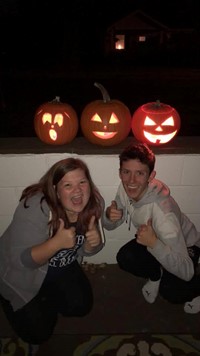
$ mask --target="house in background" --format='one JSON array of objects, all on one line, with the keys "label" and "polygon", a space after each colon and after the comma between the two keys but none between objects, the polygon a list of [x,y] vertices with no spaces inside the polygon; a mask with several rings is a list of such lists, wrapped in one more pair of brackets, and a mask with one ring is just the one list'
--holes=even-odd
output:
[{"label": "house in background", "polygon": [[140,60],[149,58],[149,61],[155,60],[158,55],[157,60],[164,59],[166,55],[169,60],[169,56],[172,55],[176,57],[186,53],[186,49],[192,46],[194,34],[194,28],[190,27],[179,28],[179,27],[174,28],[167,26],[161,22],[158,21],[147,14],[140,10],[138,10],[112,24],[106,31],[105,48],[105,52],[106,56],[122,57],[128,59],[135,60],[139,59]]}]

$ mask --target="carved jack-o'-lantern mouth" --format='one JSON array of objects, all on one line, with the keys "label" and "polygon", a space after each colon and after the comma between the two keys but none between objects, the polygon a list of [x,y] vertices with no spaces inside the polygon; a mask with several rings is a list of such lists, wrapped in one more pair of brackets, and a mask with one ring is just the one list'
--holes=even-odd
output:
[{"label": "carved jack-o'-lantern mouth", "polygon": [[54,129],[50,129],[52,130],[49,130],[49,135],[52,140],[55,141],[57,140],[57,134],[55,130]]},{"label": "carved jack-o'-lantern mouth", "polygon": [[117,133],[118,132],[101,132],[93,131],[93,134],[97,137],[103,139],[110,139],[114,137]]},{"label": "carved jack-o'-lantern mouth", "polygon": [[144,130],[144,135],[147,139],[149,141],[153,143],[166,143],[168,142],[176,135],[177,131],[176,129],[176,131],[170,134],[166,135],[154,135],[145,131]]}]

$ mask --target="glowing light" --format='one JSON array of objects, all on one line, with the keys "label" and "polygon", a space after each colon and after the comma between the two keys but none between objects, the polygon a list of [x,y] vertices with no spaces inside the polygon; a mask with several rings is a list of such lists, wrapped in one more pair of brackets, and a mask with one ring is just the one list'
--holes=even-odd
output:
[{"label": "glowing light", "polygon": [[95,136],[101,139],[105,140],[113,138],[117,133],[118,132],[105,132],[93,131],[94,136]]},{"label": "glowing light", "polygon": [[51,123],[52,121],[52,115],[49,113],[44,113],[42,117],[42,121],[44,125],[47,121],[48,122]]},{"label": "glowing light", "polygon": [[147,139],[149,142],[153,143],[157,143],[161,144],[169,142],[177,133],[177,130],[172,133],[167,135],[154,135],[149,133],[145,131],[144,130],[144,135]]},{"label": "glowing light", "polygon": [[59,113],[57,115],[56,113],[54,120],[54,124],[56,124],[57,123],[60,128],[63,124],[63,115]]}]

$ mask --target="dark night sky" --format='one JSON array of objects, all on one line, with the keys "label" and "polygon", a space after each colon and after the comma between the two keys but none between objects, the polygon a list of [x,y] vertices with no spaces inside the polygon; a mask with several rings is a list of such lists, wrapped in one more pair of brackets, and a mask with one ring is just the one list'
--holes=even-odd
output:
[{"label": "dark night sky", "polygon": [[200,22],[200,0],[170,0],[166,1],[154,0],[103,0],[99,1],[93,0],[73,0],[71,4],[67,1],[59,0],[55,1],[47,0],[1,0],[0,7],[1,58],[11,64],[18,61],[26,63],[31,63],[31,58],[35,63],[40,61],[46,62],[46,54],[48,51],[48,60],[52,59],[52,61],[62,57],[66,45],[72,52],[77,51],[77,52],[86,51],[90,48],[92,43],[100,43],[103,39],[106,28],[115,21],[137,9],[142,9],[154,18],[171,27],[190,25],[198,27]]},{"label": "dark night sky", "polygon": [[[196,135],[197,129],[199,132],[199,101],[200,97],[199,80],[196,74],[191,83],[182,76],[180,83],[169,78],[173,84],[173,91],[165,86],[165,80],[155,70],[155,77],[153,83],[149,77],[148,85],[143,86],[142,80],[137,81],[134,77],[121,77],[120,85],[117,75],[112,75],[113,62],[104,76],[104,63],[100,54],[104,41],[105,32],[109,25],[138,9],[142,10],[156,20],[171,28],[190,27],[200,30],[200,0],[71,0],[71,4],[66,0],[55,0],[0,0],[0,137],[34,136],[33,119],[37,106],[42,103],[51,100],[56,96],[61,96],[61,101],[70,103],[76,110],[79,116],[86,103],[100,97],[94,86],[94,81],[102,82],[108,90],[111,96],[123,101],[133,112],[141,103],[158,99],[176,106],[182,117],[182,135]],[[81,75],[72,70],[75,59],[80,60],[82,71]],[[102,72],[95,71],[95,63],[100,64]],[[191,115],[189,129],[187,123],[187,118]]]}]

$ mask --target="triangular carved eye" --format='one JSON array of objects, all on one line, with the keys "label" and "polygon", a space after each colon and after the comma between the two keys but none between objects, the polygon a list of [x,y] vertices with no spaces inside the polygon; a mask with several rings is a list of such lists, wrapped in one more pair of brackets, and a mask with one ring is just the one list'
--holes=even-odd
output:
[{"label": "triangular carved eye", "polygon": [[91,121],[99,122],[103,122],[102,121],[99,115],[97,113],[92,117]]},{"label": "triangular carved eye", "polygon": [[109,121],[110,124],[114,124],[119,122],[119,120],[116,115],[117,114],[113,113],[112,114]]},{"label": "triangular carved eye", "polygon": [[160,125],[163,126],[174,126],[174,120],[172,116],[168,118]]},{"label": "triangular carved eye", "polygon": [[56,124],[57,123],[59,127],[63,126],[63,115],[61,113],[57,113],[59,114],[56,114],[54,120],[54,124]]},{"label": "triangular carved eye", "polygon": [[146,117],[144,123],[145,126],[152,126],[156,125],[156,124],[152,119],[147,116]]},{"label": "triangular carved eye", "polygon": [[49,113],[44,113],[42,117],[42,121],[44,125],[46,122],[49,122],[51,125],[52,121],[52,115]]}]

